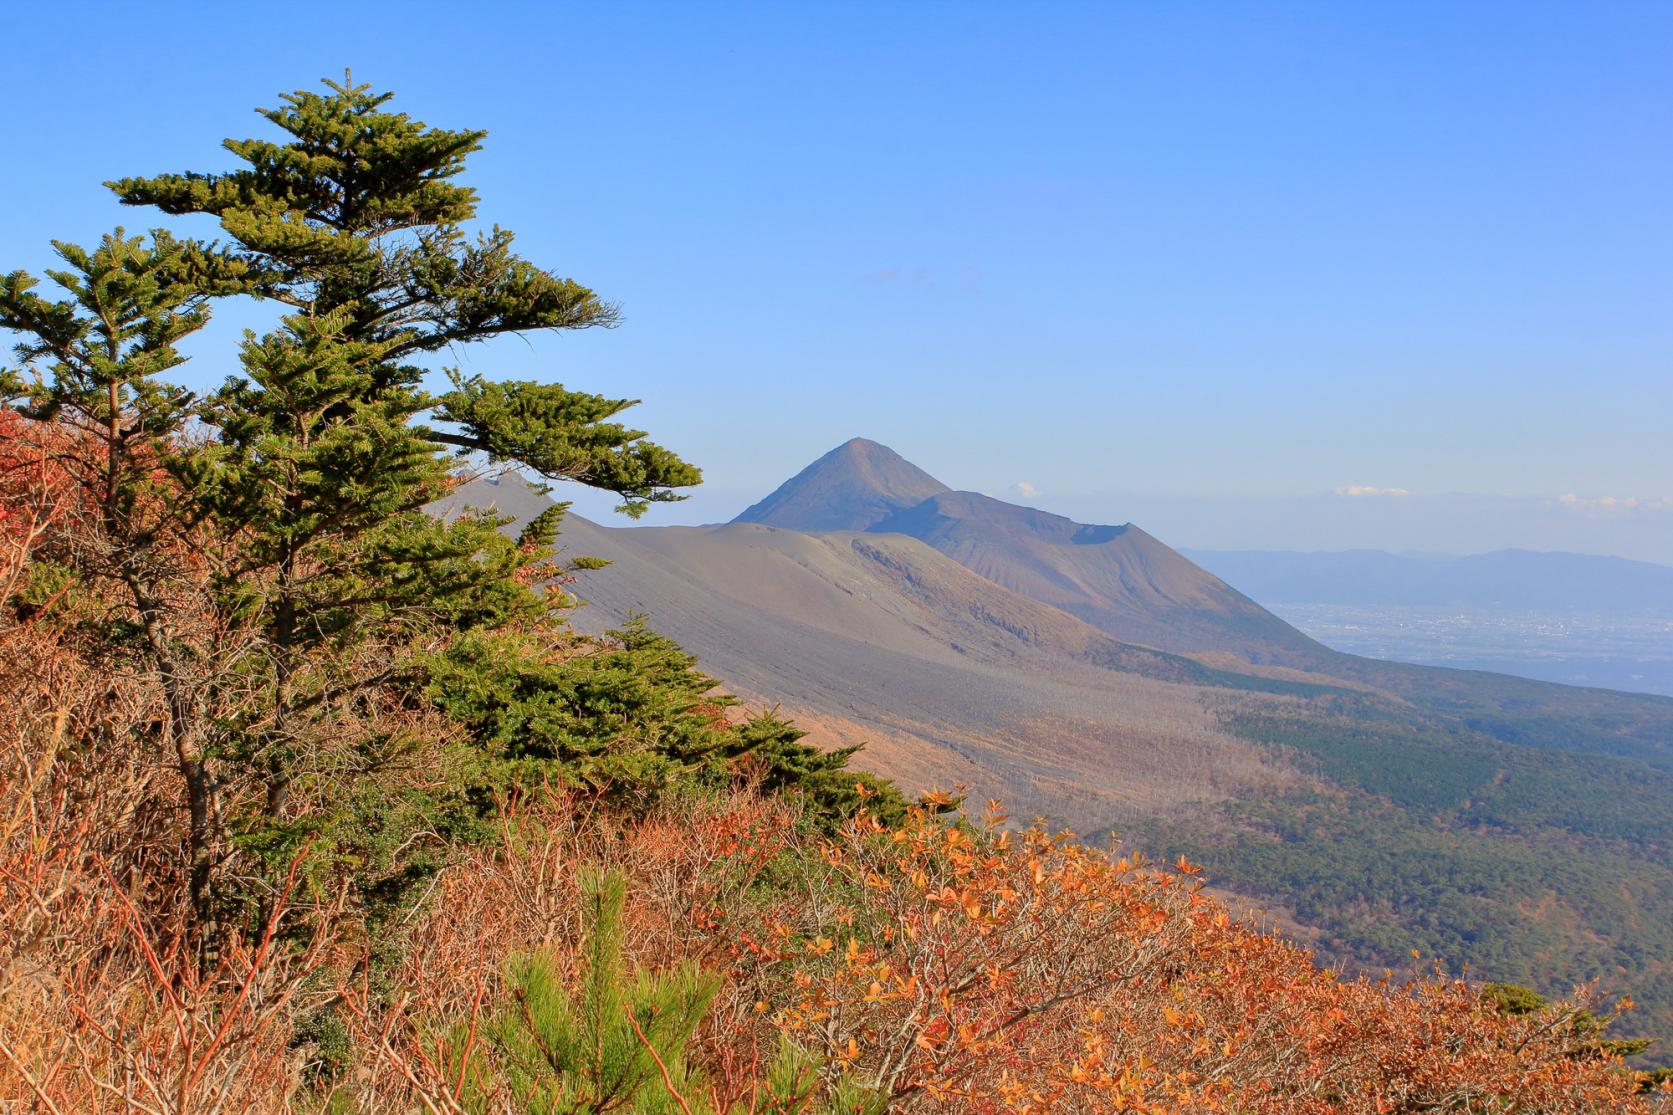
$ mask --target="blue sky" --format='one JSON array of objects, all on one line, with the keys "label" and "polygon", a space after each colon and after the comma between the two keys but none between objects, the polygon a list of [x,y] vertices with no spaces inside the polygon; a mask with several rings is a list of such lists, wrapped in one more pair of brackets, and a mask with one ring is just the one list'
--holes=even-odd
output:
[{"label": "blue sky", "polygon": [[[98,183],[121,174],[225,167],[220,138],[263,131],[253,107],[349,66],[423,121],[491,132],[471,172],[487,219],[517,230],[524,254],[622,303],[627,323],[614,332],[505,342],[463,356],[468,370],[645,398],[638,423],[707,469],[706,494],[654,521],[724,519],[834,444],[858,433],[886,442],[949,482],[1088,517],[1167,521],[1169,539],[1196,546],[1365,544],[1451,550],[1525,544],[1673,559],[1673,5],[1505,4],[535,4],[3,5],[0,23],[9,83],[0,267],[42,268],[49,236],[83,240],[150,215],[118,207]],[[205,385],[231,372],[213,335],[191,375]],[[1460,493],[1518,510],[1494,530]],[[1228,497],[1261,512],[1261,542],[1226,511]],[[1351,502],[1353,532],[1328,527]],[[1331,496],[1355,487],[1407,493]]]}]

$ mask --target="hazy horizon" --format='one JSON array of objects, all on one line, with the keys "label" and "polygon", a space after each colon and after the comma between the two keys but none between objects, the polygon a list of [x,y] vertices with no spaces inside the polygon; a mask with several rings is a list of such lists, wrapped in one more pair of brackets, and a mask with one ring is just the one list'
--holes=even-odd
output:
[{"label": "hazy horizon", "polygon": [[[1362,549],[1464,556],[1511,548],[1608,556],[1673,566],[1673,510],[1598,507],[1550,497],[1459,493],[1383,495],[1324,492],[1296,495],[1134,491],[1058,492],[985,489],[927,469],[948,485],[1092,523],[1134,523],[1175,548],[1203,550],[1336,551]],[[640,525],[710,525],[727,522],[800,470],[799,465],[748,488],[724,489],[706,483],[686,501],[652,507]],[[553,497],[574,501],[574,512],[608,526],[636,525],[612,513],[614,501],[601,494],[562,488]],[[804,466],[831,447],[811,447]]]}]

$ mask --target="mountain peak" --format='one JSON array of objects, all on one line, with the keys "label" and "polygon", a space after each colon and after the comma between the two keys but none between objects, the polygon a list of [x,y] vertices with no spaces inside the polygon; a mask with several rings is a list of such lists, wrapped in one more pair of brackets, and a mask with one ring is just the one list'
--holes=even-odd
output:
[{"label": "mountain peak", "polygon": [[950,489],[885,445],[857,436],[828,452],[733,521],[740,523],[755,523],[802,531],[866,530],[894,514]]}]

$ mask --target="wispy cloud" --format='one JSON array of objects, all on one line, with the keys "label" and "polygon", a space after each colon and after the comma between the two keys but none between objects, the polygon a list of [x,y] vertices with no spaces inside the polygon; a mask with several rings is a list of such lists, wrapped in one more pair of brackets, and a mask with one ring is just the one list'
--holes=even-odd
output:
[{"label": "wispy cloud", "polygon": [[1335,487],[1334,494],[1341,496],[1354,498],[1365,497],[1395,497],[1406,496],[1410,494],[1409,489],[1394,487],[1382,487],[1354,484]]},{"label": "wispy cloud", "polygon": [[1039,493],[1037,488],[1033,483],[1026,481],[1019,481],[1011,486],[1011,491],[1025,498],[1033,498],[1037,497]]},{"label": "wispy cloud", "polygon": [[1560,508],[1577,513],[1608,516],[1625,515],[1643,512],[1673,512],[1673,498],[1666,497],[1650,498],[1605,496],[1597,497],[1585,497],[1570,493],[1561,496],[1555,501]]}]

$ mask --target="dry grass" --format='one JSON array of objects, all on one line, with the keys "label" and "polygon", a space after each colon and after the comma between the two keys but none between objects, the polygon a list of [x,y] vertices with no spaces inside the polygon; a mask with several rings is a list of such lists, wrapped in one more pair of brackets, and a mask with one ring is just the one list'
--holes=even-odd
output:
[{"label": "dry grass", "polygon": [[[0,774],[0,1071],[0,1110],[56,1113],[139,1112],[161,1115],[280,1110],[300,1079],[290,1037],[296,997],[323,967],[332,911],[293,905],[294,877],[274,903],[268,920],[253,940],[234,934],[211,956],[189,933],[181,856],[166,853],[167,774],[137,761],[96,763],[67,746],[66,726],[77,701],[46,708],[15,684],[6,691],[20,697],[1,718],[10,747]],[[66,684],[62,662],[44,662],[60,697],[96,688]],[[296,946],[297,930],[309,944]]]}]

